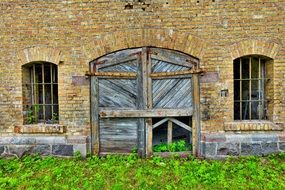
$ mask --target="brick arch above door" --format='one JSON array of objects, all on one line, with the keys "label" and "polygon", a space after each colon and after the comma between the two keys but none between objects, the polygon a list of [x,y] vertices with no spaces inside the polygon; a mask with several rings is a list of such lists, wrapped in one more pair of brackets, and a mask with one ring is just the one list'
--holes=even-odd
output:
[{"label": "brick arch above door", "polygon": [[137,47],[152,46],[162,48],[177,50],[193,56],[199,59],[203,57],[206,45],[205,41],[197,37],[185,32],[169,29],[132,29],[130,30],[120,31],[104,34],[99,35],[88,43],[82,47],[89,60],[100,57],[109,53],[124,49]]}]

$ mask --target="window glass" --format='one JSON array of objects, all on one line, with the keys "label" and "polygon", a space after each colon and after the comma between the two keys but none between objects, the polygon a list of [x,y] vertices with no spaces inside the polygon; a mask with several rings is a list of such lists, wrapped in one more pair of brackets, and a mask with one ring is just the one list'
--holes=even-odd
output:
[{"label": "window glass", "polygon": [[242,79],[249,79],[249,58],[243,58],[242,60],[241,67],[242,71],[241,69],[242,75]]},{"label": "window glass", "polygon": [[234,59],[234,79],[240,79],[240,59],[236,59],[235,61]]},{"label": "window glass", "polygon": [[242,90],[241,88],[242,92],[242,100],[249,100],[249,82],[251,81],[247,80],[243,80],[242,83]]},{"label": "window glass", "polygon": [[51,81],[51,73],[52,65],[45,65],[44,68],[44,82],[46,83],[50,83]]},{"label": "window glass", "polygon": [[254,57],[251,59],[251,78],[254,79],[258,79],[259,77],[259,59]]},{"label": "window glass", "polygon": [[35,81],[33,82],[38,83],[42,83],[43,82],[42,79],[42,65],[41,64],[36,64],[34,69],[33,67],[34,72],[32,73],[34,73]]}]

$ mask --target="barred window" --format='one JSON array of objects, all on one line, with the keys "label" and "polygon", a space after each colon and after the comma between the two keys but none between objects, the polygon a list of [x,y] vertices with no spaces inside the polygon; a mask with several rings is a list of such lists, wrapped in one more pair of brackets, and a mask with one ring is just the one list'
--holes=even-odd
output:
[{"label": "barred window", "polygon": [[25,124],[40,123],[58,123],[58,82],[57,65],[51,63],[45,62],[36,62],[23,66],[23,88],[24,120]]},{"label": "barred window", "polygon": [[240,58],[234,60],[234,120],[260,120],[267,119],[267,114],[266,89],[266,58],[259,56],[248,56]]}]

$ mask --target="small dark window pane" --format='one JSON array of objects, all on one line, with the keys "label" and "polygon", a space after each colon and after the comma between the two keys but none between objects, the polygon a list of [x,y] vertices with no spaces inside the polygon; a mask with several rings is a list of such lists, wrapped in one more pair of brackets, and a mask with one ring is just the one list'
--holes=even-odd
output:
[{"label": "small dark window pane", "polygon": [[34,89],[35,93],[35,97],[34,95],[35,99],[35,104],[43,104],[43,85],[39,85],[35,84],[34,87],[35,91]]},{"label": "small dark window pane", "polygon": [[43,109],[43,105],[36,105],[34,106],[36,111],[35,112],[38,117],[39,122],[40,121],[43,121],[44,120]]},{"label": "small dark window pane", "polygon": [[259,78],[259,59],[257,58],[252,58],[251,61],[252,59],[251,66],[251,77],[252,79],[256,79]]},{"label": "small dark window pane", "polygon": [[45,104],[51,104],[52,102],[52,97],[53,95],[51,93],[51,85],[50,84],[46,84],[44,85],[45,89]]},{"label": "small dark window pane", "polygon": [[259,104],[261,104],[257,101],[253,101],[252,103],[251,114],[251,119],[255,120],[253,119],[259,119]]},{"label": "small dark window pane", "polygon": [[242,83],[242,100],[249,100],[249,81],[247,80],[243,80]]},{"label": "small dark window pane", "polygon": [[249,58],[242,58],[242,79],[249,79]]},{"label": "small dark window pane", "polygon": [[257,80],[252,80],[251,83],[251,100],[259,100],[259,92],[260,94],[259,87],[259,81]]},{"label": "small dark window pane", "polygon": [[30,77],[29,81],[30,83],[34,83],[34,74],[33,70],[34,72],[33,67],[28,68],[31,69],[29,71]]},{"label": "small dark window pane", "polygon": [[249,116],[249,106],[250,102],[246,101],[248,102],[242,102],[242,119],[245,120],[249,120],[250,119]]},{"label": "small dark window pane", "polygon": [[51,83],[51,65],[50,64],[46,64],[44,67],[44,82],[47,83]]},{"label": "small dark window pane", "polygon": [[234,79],[240,79],[240,59],[236,59],[235,61],[234,59],[234,71],[233,69],[234,75]]},{"label": "small dark window pane", "polygon": [[53,78],[52,82],[54,83],[58,83],[58,79],[57,66],[53,65],[53,71],[52,78]]},{"label": "small dark window pane", "polygon": [[42,65],[40,64],[35,64],[35,83],[42,83],[43,82],[42,79]]},{"label": "small dark window pane", "polygon": [[259,108],[258,106],[260,117],[260,119],[269,119],[267,117],[267,113],[265,107],[266,109],[266,102],[264,101],[260,101]]},{"label": "small dark window pane", "polygon": [[59,107],[58,105],[54,105],[53,107],[54,111],[54,117],[57,117],[58,120],[58,114],[59,110],[58,106]]},{"label": "small dark window pane", "polygon": [[32,93],[32,84],[27,84],[23,85],[22,92],[23,90],[23,103],[26,105],[31,105],[32,103],[32,98],[33,100]]},{"label": "small dark window pane", "polygon": [[52,118],[52,106],[50,105],[46,105],[45,108],[45,118],[46,122],[47,120],[51,120]]},{"label": "small dark window pane", "polygon": [[240,120],[240,102],[236,102],[235,104],[234,102],[234,119],[236,120]]},{"label": "small dark window pane", "polygon": [[53,84],[53,102],[54,104],[58,104],[58,85],[57,84]]},{"label": "small dark window pane", "polygon": [[235,80],[234,83],[234,100],[240,100],[240,81],[239,80]]}]

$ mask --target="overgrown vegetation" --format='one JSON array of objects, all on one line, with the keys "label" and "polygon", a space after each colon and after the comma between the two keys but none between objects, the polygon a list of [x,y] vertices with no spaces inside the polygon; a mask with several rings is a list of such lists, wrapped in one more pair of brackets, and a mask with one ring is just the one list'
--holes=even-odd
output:
[{"label": "overgrown vegetation", "polygon": [[176,152],[187,151],[191,151],[192,149],[192,144],[188,144],[184,141],[186,140],[179,140],[177,141],[169,144],[165,143],[161,143],[156,145],[154,145],[153,150],[155,152]]},{"label": "overgrown vegetation", "polygon": [[275,189],[285,189],[285,153],[278,155],[274,155],[266,157],[245,157],[236,159],[232,158],[223,161],[209,160],[200,160],[192,157],[182,158],[175,157],[166,159],[159,157],[154,157],[150,159],[142,159],[133,154],[129,156],[110,156],[104,157],[90,156],[86,159],[82,160],[78,153],[75,158],[67,159],[48,157],[42,158],[38,156],[30,156],[19,159],[0,159],[0,189],[113,189],[117,190],[124,189]]},{"label": "overgrown vegetation", "polygon": [[26,122],[28,124],[32,124],[38,122],[38,118],[36,117],[38,114],[40,109],[39,105],[32,105],[34,106],[30,106],[27,111],[27,115]]}]

